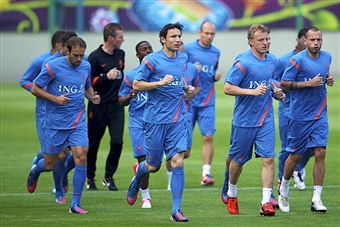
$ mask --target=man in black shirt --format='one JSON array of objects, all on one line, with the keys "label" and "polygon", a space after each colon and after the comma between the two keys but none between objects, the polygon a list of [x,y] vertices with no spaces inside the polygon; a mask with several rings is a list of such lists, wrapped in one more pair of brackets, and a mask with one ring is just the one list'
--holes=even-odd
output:
[{"label": "man in black shirt", "polygon": [[124,41],[123,34],[123,27],[117,23],[109,23],[104,28],[103,34],[104,44],[101,45],[89,55],[88,60],[91,65],[91,79],[93,88],[101,98],[101,105],[93,105],[90,101],[88,104],[88,130],[89,148],[87,157],[88,161],[87,174],[87,190],[97,190],[95,182],[95,176],[97,155],[100,143],[107,126],[110,134],[110,150],[106,160],[105,175],[102,184],[107,187],[111,191],[117,191],[118,189],[115,184],[113,176],[117,169],[122,150],[124,123],[124,108],[119,105],[118,98],[118,92],[122,82],[125,59],[125,52],[119,48]]}]

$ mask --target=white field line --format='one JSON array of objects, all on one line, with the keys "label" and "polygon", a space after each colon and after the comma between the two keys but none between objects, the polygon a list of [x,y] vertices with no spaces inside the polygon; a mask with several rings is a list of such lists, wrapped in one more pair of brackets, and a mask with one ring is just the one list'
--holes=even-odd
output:
[{"label": "white field line", "polygon": [[[31,194],[27,192],[28,193],[20,193],[12,194],[14,193],[8,194],[0,194],[0,197],[13,196],[23,196],[42,195],[51,194],[51,192],[40,192]],[[184,189],[184,191],[204,191],[202,190],[208,191],[206,190],[215,191],[220,191],[221,189],[222,188],[210,187],[198,187],[200,188],[196,188]],[[247,190],[259,190],[263,188],[258,187],[243,187],[237,189],[238,191]],[[90,191],[89,191],[85,189],[84,189],[83,193],[107,193],[110,191],[106,190]],[[167,191],[167,189],[150,189],[150,192],[162,192]],[[340,185],[325,185],[327,186],[323,186],[323,188],[340,188]],[[112,192],[115,193],[120,193],[118,192],[126,193],[126,190],[121,190],[117,192]],[[313,188],[313,186],[306,186],[306,188]],[[292,189],[293,187],[291,186],[290,188]],[[276,190],[276,188],[273,189]]]}]

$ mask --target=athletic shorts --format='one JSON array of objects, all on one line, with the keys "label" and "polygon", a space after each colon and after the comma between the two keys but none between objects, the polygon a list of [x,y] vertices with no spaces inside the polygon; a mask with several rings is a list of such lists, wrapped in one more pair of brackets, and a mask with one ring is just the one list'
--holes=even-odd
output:
[{"label": "athletic shorts", "polygon": [[143,128],[139,127],[129,127],[129,131],[132,148],[133,156],[135,158],[139,157],[144,156],[146,155],[145,148],[144,137]]},{"label": "athletic shorts", "polygon": [[267,158],[275,158],[275,132],[274,121],[270,120],[265,122],[261,127],[242,127],[232,126],[231,139],[231,146],[229,152],[228,157],[232,159],[239,164],[243,165],[252,158],[252,152],[254,146],[255,154],[256,159],[260,157]]},{"label": "athletic shorts", "polygon": [[187,147],[187,142],[186,121],[184,120],[175,123],[163,124],[156,124],[144,123],[145,149],[146,147],[146,160],[148,164],[154,167],[158,167],[162,161],[164,152],[167,160],[171,159],[174,155],[181,152],[185,152]]},{"label": "athletic shorts", "polygon": [[69,130],[65,130],[45,129],[44,131],[43,153],[54,155],[52,154],[59,154],[63,148],[70,146],[88,146],[87,129],[86,124],[84,124],[84,126]]},{"label": "athletic shorts", "polygon": [[288,132],[288,140],[289,144],[287,148],[287,151],[298,155],[303,154],[308,148],[321,147],[327,147],[327,141],[329,133],[328,117],[325,117],[317,120],[307,121],[302,121],[290,120]]},{"label": "athletic shorts", "polygon": [[193,115],[192,113],[193,119],[193,129],[196,120],[202,136],[213,135],[214,135],[215,131],[216,131],[215,126],[215,106],[207,106],[205,107],[193,107]]}]

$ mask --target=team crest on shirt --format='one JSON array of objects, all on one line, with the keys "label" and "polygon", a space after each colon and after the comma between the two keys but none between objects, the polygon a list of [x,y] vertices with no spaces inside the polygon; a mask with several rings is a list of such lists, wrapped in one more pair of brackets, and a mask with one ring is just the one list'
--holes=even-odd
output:
[{"label": "team crest on shirt", "polygon": [[119,64],[120,69],[122,69],[124,66],[124,62],[120,59],[118,64]]},{"label": "team crest on shirt", "polygon": [[182,67],[182,71],[185,72],[186,70],[186,64],[183,64]]}]

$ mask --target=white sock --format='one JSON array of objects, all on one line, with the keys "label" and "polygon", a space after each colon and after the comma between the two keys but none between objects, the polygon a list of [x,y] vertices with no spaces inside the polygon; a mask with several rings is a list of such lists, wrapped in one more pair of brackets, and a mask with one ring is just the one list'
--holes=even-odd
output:
[{"label": "white sock", "polygon": [[204,164],[202,168],[202,176],[205,176],[206,174],[210,175],[211,165],[207,164]]},{"label": "white sock", "polygon": [[142,196],[143,201],[145,199],[149,199],[147,198],[152,199],[150,198],[149,189],[148,188],[144,190],[140,189]]},{"label": "white sock", "polygon": [[314,190],[313,194],[312,203],[313,201],[317,201],[321,200],[321,195],[323,187],[324,186],[320,186],[314,185]]},{"label": "white sock", "polygon": [[238,184],[234,185],[229,182],[228,185],[229,183],[229,188],[227,193],[228,197],[237,197],[237,185]]},{"label": "white sock", "polygon": [[282,180],[280,188],[280,193],[281,195],[286,197],[287,195],[288,197],[289,190],[289,186],[290,180],[287,180],[282,177]]},{"label": "white sock", "polygon": [[272,192],[272,188],[264,188],[262,189],[263,193],[263,197],[261,203],[262,205],[269,202],[270,200],[270,199]]},{"label": "white sock", "polygon": [[168,171],[167,169],[168,183],[169,184],[170,184],[172,176],[172,171]]}]

